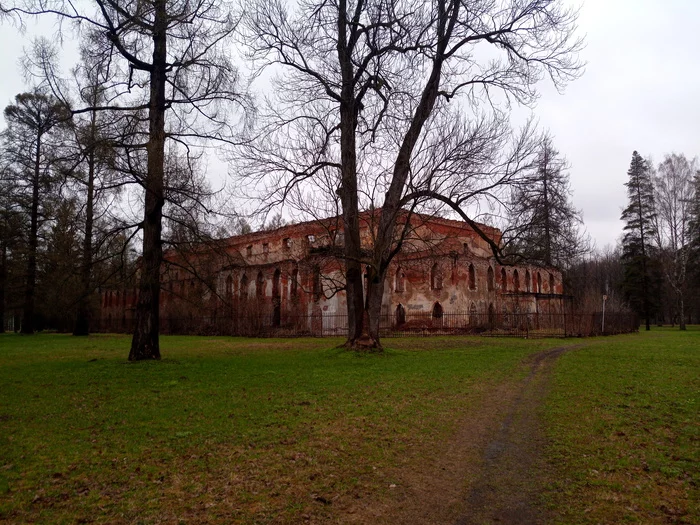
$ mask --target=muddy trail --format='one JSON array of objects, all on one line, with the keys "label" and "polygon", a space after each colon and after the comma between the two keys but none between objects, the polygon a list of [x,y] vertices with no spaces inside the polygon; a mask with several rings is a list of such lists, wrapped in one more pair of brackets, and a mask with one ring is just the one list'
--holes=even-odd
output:
[{"label": "muddy trail", "polygon": [[519,381],[494,386],[484,391],[479,402],[460,423],[458,432],[447,443],[443,443],[430,462],[410,469],[402,469],[397,475],[399,479],[392,498],[384,503],[365,507],[348,519],[347,523],[369,523],[437,525],[476,525],[497,523],[501,525],[539,524],[548,522],[547,515],[536,503],[546,480],[543,452],[546,444],[542,421],[542,407],[553,365],[562,353],[576,349],[579,345],[549,349],[533,355],[524,364],[528,373]]}]

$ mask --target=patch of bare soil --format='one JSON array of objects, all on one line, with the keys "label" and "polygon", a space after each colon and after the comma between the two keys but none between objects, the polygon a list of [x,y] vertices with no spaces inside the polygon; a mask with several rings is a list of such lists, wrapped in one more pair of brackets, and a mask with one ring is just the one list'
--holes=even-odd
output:
[{"label": "patch of bare soil", "polygon": [[546,391],[552,365],[562,353],[578,347],[570,346],[542,351],[523,364],[529,372],[521,381],[504,383],[486,389],[479,400],[460,423],[458,432],[448,442],[439,444],[429,458],[419,462],[409,461],[410,466],[398,469],[393,477],[399,481],[390,490],[390,496],[383,501],[369,504],[360,509],[352,509],[350,515],[342,517],[342,523],[368,524],[372,523],[436,525],[441,524],[472,525],[488,523],[511,525],[547,523],[546,514],[535,504],[544,482],[542,453],[545,445],[540,410]]}]

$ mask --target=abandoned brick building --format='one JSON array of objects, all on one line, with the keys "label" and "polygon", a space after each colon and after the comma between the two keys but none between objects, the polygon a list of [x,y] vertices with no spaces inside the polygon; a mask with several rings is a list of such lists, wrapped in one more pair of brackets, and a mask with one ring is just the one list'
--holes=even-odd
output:
[{"label": "abandoned brick building", "polygon": [[[272,231],[264,231],[232,237],[221,242],[217,249],[205,249],[187,261],[172,253],[167,253],[162,278],[161,311],[162,328],[165,333],[216,333],[247,334],[262,330],[317,334],[342,334],[347,327],[341,252],[343,237],[338,218],[287,225]],[[439,326],[452,314],[459,314],[459,323],[466,329],[494,320],[506,325],[511,314],[544,314],[561,312],[564,304],[561,273],[557,269],[532,266],[502,266],[497,263],[488,244],[470,227],[463,222],[415,214],[412,220],[412,229],[401,252],[393,261],[385,283],[381,324],[386,327]],[[99,324],[105,330],[131,329],[136,300],[135,290],[111,290],[103,292]],[[362,246],[370,247],[372,235],[372,216],[364,213],[361,230]],[[483,225],[481,230],[496,243],[500,242],[500,230]]]}]

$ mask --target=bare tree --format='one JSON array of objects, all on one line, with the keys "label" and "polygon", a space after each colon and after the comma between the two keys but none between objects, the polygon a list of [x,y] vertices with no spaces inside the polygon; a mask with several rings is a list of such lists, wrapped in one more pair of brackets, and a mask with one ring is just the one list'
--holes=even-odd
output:
[{"label": "bare tree", "polygon": [[73,335],[88,335],[90,330],[91,300],[96,283],[93,277],[93,268],[96,262],[96,247],[110,244],[103,237],[115,231],[97,231],[100,223],[114,224],[114,220],[103,220],[107,216],[114,216],[111,209],[119,191],[129,180],[119,176],[115,169],[115,142],[119,139],[120,123],[124,113],[106,110],[98,111],[98,107],[106,103],[108,67],[100,55],[93,55],[89,48],[90,40],[84,41],[81,50],[81,59],[68,80],[61,78],[58,66],[59,53],[56,45],[43,36],[34,40],[30,53],[26,53],[23,63],[25,73],[49,89],[61,99],[66,107],[77,105],[71,99],[76,97],[78,105],[92,108],[87,112],[81,112],[73,116],[72,139],[66,144],[67,150],[60,168],[66,182],[65,191],[72,191],[76,200],[83,204],[75,210],[83,222],[81,252],[79,258],[78,284],[79,289]]},{"label": "bare tree", "polygon": [[[258,115],[262,126],[242,156],[249,174],[264,168],[272,195],[266,195],[267,206],[314,193],[310,186],[331,191],[325,207],[339,207],[343,217],[345,271],[349,326],[348,346],[379,346],[379,312],[386,273],[411,223],[407,210],[444,208],[466,220],[483,238],[491,240],[473,219],[473,209],[480,194],[502,199],[498,190],[524,168],[530,149],[520,135],[503,131],[504,115],[495,108],[506,110],[511,102],[530,104],[537,96],[535,85],[546,74],[560,87],[581,71],[576,56],[581,43],[573,37],[576,15],[555,0],[493,1],[438,0],[419,2],[392,0],[341,0],[335,3],[304,1],[293,9],[280,0],[271,2],[259,0],[245,3],[244,41],[258,68],[281,68],[269,105]],[[363,251],[360,235],[360,210],[373,204],[381,209],[370,253]],[[491,182],[467,180],[495,159]],[[489,151],[488,137],[508,146],[504,156],[478,155]],[[368,290],[363,294],[363,264],[369,266]],[[446,154],[427,167],[430,150]],[[454,168],[473,167],[460,175]],[[476,137],[476,146],[469,144],[468,137]]]},{"label": "bare tree", "polygon": [[117,0],[96,0],[79,4],[62,0],[40,1],[18,0],[9,6],[9,12],[21,15],[57,15],[62,22],[74,24],[90,35],[94,54],[100,54],[109,68],[106,104],[74,109],[74,113],[106,109],[129,112],[134,124],[130,134],[121,143],[127,165],[145,151],[146,171],[142,174],[137,171],[132,174],[143,189],[143,218],[140,225],[143,242],[136,322],[129,360],[160,358],[159,337],[160,270],[163,257],[162,238],[163,207],[166,198],[165,175],[166,142],[173,141],[187,154],[210,140],[229,140],[233,135],[228,104],[242,100],[236,88],[237,74],[228,55],[228,41],[236,25],[228,5],[222,0],[173,1],[155,0],[134,3]]},{"label": "bare tree", "polygon": [[666,279],[673,289],[677,304],[680,330],[686,330],[685,306],[688,270],[692,238],[691,225],[693,204],[696,197],[693,177],[697,168],[697,158],[689,162],[683,154],[667,154],[660,164],[654,181],[656,212],[656,239]]}]

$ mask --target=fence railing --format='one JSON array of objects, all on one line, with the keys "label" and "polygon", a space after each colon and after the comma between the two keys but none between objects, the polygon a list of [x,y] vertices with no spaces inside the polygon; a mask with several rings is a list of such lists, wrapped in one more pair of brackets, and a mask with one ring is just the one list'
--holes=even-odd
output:
[{"label": "fence railing", "polygon": [[[636,332],[639,327],[639,319],[635,314],[606,312],[604,322],[601,312],[587,313],[534,313],[478,314],[466,312],[445,312],[437,317],[427,312],[407,313],[399,317],[395,315],[380,315],[379,328],[381,337],[393,337],[427,335],[474,334],[485,336],[537,337],[578,337]],[[348,328],[347,315],[322,313],[315,315],[268,315],[240,316],[233,318],[211,317],[160,317],[160,330],[161,334],[222,335],[260,337],[347,336]],[[94,320],[92,330],[96,332],[107,332],[128,333],[134,330],[134,320],[127,318]]]}]

